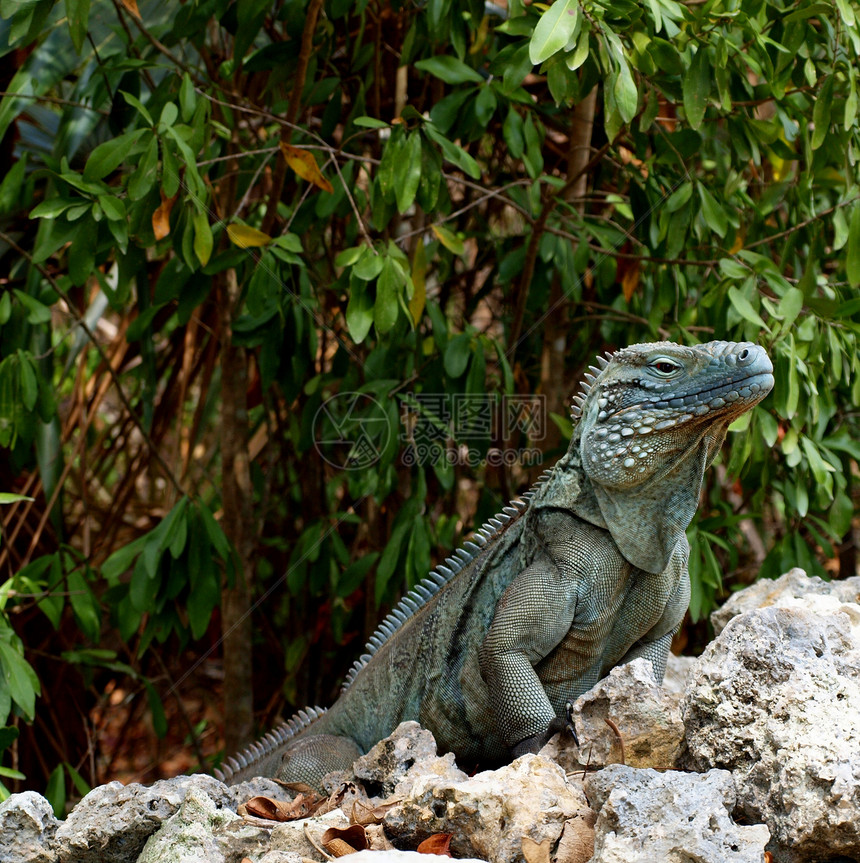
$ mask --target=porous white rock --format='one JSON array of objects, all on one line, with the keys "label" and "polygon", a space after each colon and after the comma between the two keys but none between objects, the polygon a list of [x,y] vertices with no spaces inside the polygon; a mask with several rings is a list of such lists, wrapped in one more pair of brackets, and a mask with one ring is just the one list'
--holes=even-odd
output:
[{"label": "porous white rock", "polygon": [[0,804],[0,862],[5,863],[54,863],[57,853],[51,845],[60,823],[56,818],[49,802],[41,795],[31,790],[22,793],[14,794]]},{"label": "porous white rock", "polygon": [[197,774],[156,782],[148,786],[135,783],[124,785],[117,781],[95,788],[78,803],[56,832],[56,844],[59,863],[125,863],[136,860],[146,841],[159,827],[179,809],[191,789],[197,789],[208,795],[217,806],[231,808],[235,805],[232,793],[224,784],[210,776]]},{"label": "porous white rock", "polygon": [[843,580],[827,582],[818,577],[809,577],[802,568],[793,568],[775,580],[762,579],[734,594],[718,609],[711,614],[710,619],[714,628],[715,636],[720,634],[730,620],[742,613],[758,608],[783,605],[789,600],[815,595],[830,596],[844,603],[860,604],[860,575]]},{"label": "porous white rock", "polygon": [[[330,828],[346,829],[349,825],[349,821],[340,809],[335,809],[325,814],[304,819],[277,824],[272,831],[268,846],[269,850],[295,853],[304,858],[318,859],[320,855],[314,843],[319,847],[323,834]],[[309,836],[313,839],[311,843]]]},{"label": "porous white rock", "polygon": [[667,658],[666,668],[662,685],[667,691],[681,695],[684,693],[689,676],[692,668],[695,664],[697,658],[688,656],[678,656],[670,652]]},{"label": "porous white rock", "polygon": [[378,743],[365,755],[360,757],[353,765],[354,774],[364,785],[371,796],[388,797],[395,793],[399,796],[407,794],[414,783],[422,776],[446,777],[452,781],[466,780],[467,775],[456,767],[452,753],[438,758],[436,741],[431,732],[422,728],[416,721],[408,721],[400,724],[392,734]]},{"label": "porous white rock", "polygon": [[[245,824],[242,819],[226,807],[219,807],[205,791],[193,787],[188,792],[177,813],[167,820],[157,832],[148,839],[136,863],[225,863],[229,860],[239,860],[249,852],[260,850],[267,841],[269,833],[260,828]],[[229,855],[224,848],[227,843],[231,846]],[[241,856],[236,847],[241,844]],[[215,833],[221,834],[221,842]]]},{"label": "porous white rock", "polygon": [[798,599],[788,590],[769,607],[755,609],[732,618],[715,641],[708,646],[695,667],[682,705],[689,765],[698,770],[721,767],[732,771],[737,784],[739,814],[768,825],[774,838],[768,847],[777,863],[802,863],[835,858],[860,859],[860,605],[845,602],[839,595],[810,594]]},{"label": "porous white rock", "polygon": [[[625,763],[634,767],[670,768],[675,766],[681,748],[684,732],[680,709],[680,696],[657,685],[651,662],[643,658],[612,668],[609,674],[575,701],[572,712],[580,744],[576,752],[579,765],[595,768],[614,763]],[[611,721],[618,729],[618,735],[605,720]],[[624,755],[622,760],[622,739]]]},{"label": "porous white rock", "polygon": [[663,772],[620,765],[611,765],[585,779],[586,794],[593,808],[598,810],[592,863],[719,863],[762,863],[769,832],[765,825],[739,826],[728,815],[735,802],[735,785],[730,773],[714,769],[704,774],[689,774],[675,771]]},{"label": "porous white rock", "polygon": [[560,837],[566,821],[589,807],[580,788],[565,781],[564,771],[556,763],[535,755],[525,755],[502,769],[479,773],[469,779],[458,781],[431,776],[418,780],[404,800],[386,814],[383,822],[387,833],[394,843],[412,848],[435,833],[452,833],[451,850],[456,857],[476,857],[496,863],[510,863],[522,860],[522,837],[528,837],[539,843],[548,838],[554,845]]}]

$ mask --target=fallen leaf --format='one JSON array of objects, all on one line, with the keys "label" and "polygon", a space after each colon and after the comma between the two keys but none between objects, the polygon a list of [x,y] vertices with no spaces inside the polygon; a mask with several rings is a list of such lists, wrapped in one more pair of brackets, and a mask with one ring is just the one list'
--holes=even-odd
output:
[{"label": "fallen leaf", "polygon": [[353,782],[344,782],[324,801],[319,806],[315,814],[320,816],[339,808],[348,816],[355,805],[362,803],[367,799],[363,787]]},{"label": "fallen leaf", "polygon": [[248,248],[265,246],[273,240],[270,236],[254,228],[240,224],[232,224],[227,226],[227,232],[230,239],[234,244],[241,248]]},{"label": "fallen leaf", "polygon": [[298,176],[330,194],[334,191],[332,185],[323,175],[313,155],[308,151],[294,147],[284,142],[280,142],[280,148],[288,164]]},{"label": "fallen leaf", "polygon": [[525,836],[521,839],[523,855],[527,863],[550,863],[550,852],[552,841],[548,838],[539,843],[529,837]]},{"label": "fallen leaf", "polygon": [[449,848],[453,834],[449,833],[439,833],[430,836],[418,845],[417,850],[420,853],[452,857]]},{"label": "fallen leaf", "polygon": [[375,806],[363,801],[358,801],[354,804],[350,818],[351,823],[367,826],[381,823],[386,813],[401,802],[401,798],[392,798],[382,804]]},{"label": "fallen leaf", "polygon": [[153,231],[156,241],[163,239],[170,234],[170,213],[178,195],[168,198],[161,190],[161,203],[152,214],[152,225]]},{"label": "fallen leaf", "polygon": [[344,829],[338,828],[330,828],[325,831],[320,841],[324,849],[334,857],[343,857],[361,850],[369,849],[369,843],[364,828],[356,824]]},{"label": "fallen leaf", "polygon": [[598,814],[592,809],[586,809],[565,822],[555,857],[555,863],[587,863],[592,857],[594,853],[594,840],[595,832],[594,827]]},{"label": "fallen leaf", "polygon": [[300,794],[292,801],[286,802],[263,796],[253,797],[237,810],[240,815],[249,815],[273,821],[283,822],[301,819],[313,815],[321,802],[317,795],[313,794],[308,795]]}]

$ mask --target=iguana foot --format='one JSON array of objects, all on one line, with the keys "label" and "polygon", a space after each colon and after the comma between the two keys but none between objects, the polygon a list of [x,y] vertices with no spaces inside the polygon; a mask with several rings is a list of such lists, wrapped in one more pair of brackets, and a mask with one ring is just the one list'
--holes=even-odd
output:
[{"label": "iguana foot", "polygon": [[572,710],[572,703],[568,701],[565,705],[565,716],[561,718],[557,717],[552,720],[545,731],[526,738],[512,747],[511,754],[514,759],[528,753],[537,753],[556,733],[569,734],[572,738],[574,743],[578,748],[579,742],[574,726]]}]

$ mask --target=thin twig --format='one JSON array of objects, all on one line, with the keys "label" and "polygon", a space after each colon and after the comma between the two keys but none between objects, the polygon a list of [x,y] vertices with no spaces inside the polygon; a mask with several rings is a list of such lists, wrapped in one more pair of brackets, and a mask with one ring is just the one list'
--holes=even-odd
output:
[{"label": "thin twig", "polygon": [[625,751],[624,740],[618,727],[613,720],[605,717],[604,721],[612,730],[616,736],[619,742],[621,753],[621,763],[623,766],[626,762],[625,757]]},{"label": "thin twig", "polygon": [[5,90],[0,90],[0,98],[9,97],[27,99],[39,102],[43,102],[77,108],[100,114],[104,116],[109,116],[110,112],[106,109],[100,109],[83,103],[56,97],[17,93]]}]

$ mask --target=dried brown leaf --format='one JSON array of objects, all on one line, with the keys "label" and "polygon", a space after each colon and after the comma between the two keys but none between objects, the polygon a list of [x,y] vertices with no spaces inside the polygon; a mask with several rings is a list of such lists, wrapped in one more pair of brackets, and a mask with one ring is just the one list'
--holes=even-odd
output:
[{"label": "dried brown leaf", "polygon": [[565,822],[556,854],[555,863],[587,863],[592,857],[594,853],[594,826],[598,815],[594,810],[586,809]]},{"label": "dried brown leaf", "polygon": [[321,801],[317,795],[312,793],[308,795],[300,794],[292,801],[285,802],[264,796],[257,796],[252,798],[243,806],[239,808],[239,814],[245,814],[264,819],[281,822],[296,820],[308,817],[316,813]]},{"label": "dried brown leaf", "polygon": [[141,15],[138,7],[137,0],[121,0],[122,4],[128,11],[134,15],[139,19],[141,19]]},{"label": "dried brown leaf", "polygon": [[313,155],[308,151],[294,147],[284,142],[280,142],[280,148],[289,166],[298,176],[330,194],[334,191],[332,185],[323,175]]},{"label": "dried brown leaf", "polygon": [[523,855],[527,863],[550,863],[550,854],[552,842],[548,838],[539,843],[529,837],[525,836],[521,839]]},{"label": "dried brown leaf", "polygon": [[452,857],[449,848],[453,834],[449,833],[439,833],[430,836],[418,845],[417,850],[420,853]]},{"label": "dried brown leaf", "polygon": [[178,195],[168,198],[161,190],[161,203],[152,214],[152,225],[153,231],[156,241],[163,239],[170,234],[170,213]]},{"label": "dried brown leaf", "polygon": [[386,813],[401,802],[401,798],[391,798],[384,803],[376,806],[364,801],[358,801],[354,804],[350,818],[351,823],[358,824],[364,826],[381,823]]},{"label": "dried brown leaf", "polygon": [[323,847],[328,853],[335,857],[341,857],[362,850],[369,849],[369,842],[364,828],[359,825],[353,825],[345,829],[337,828],[330,828],[325,831],[320,840]]}]

